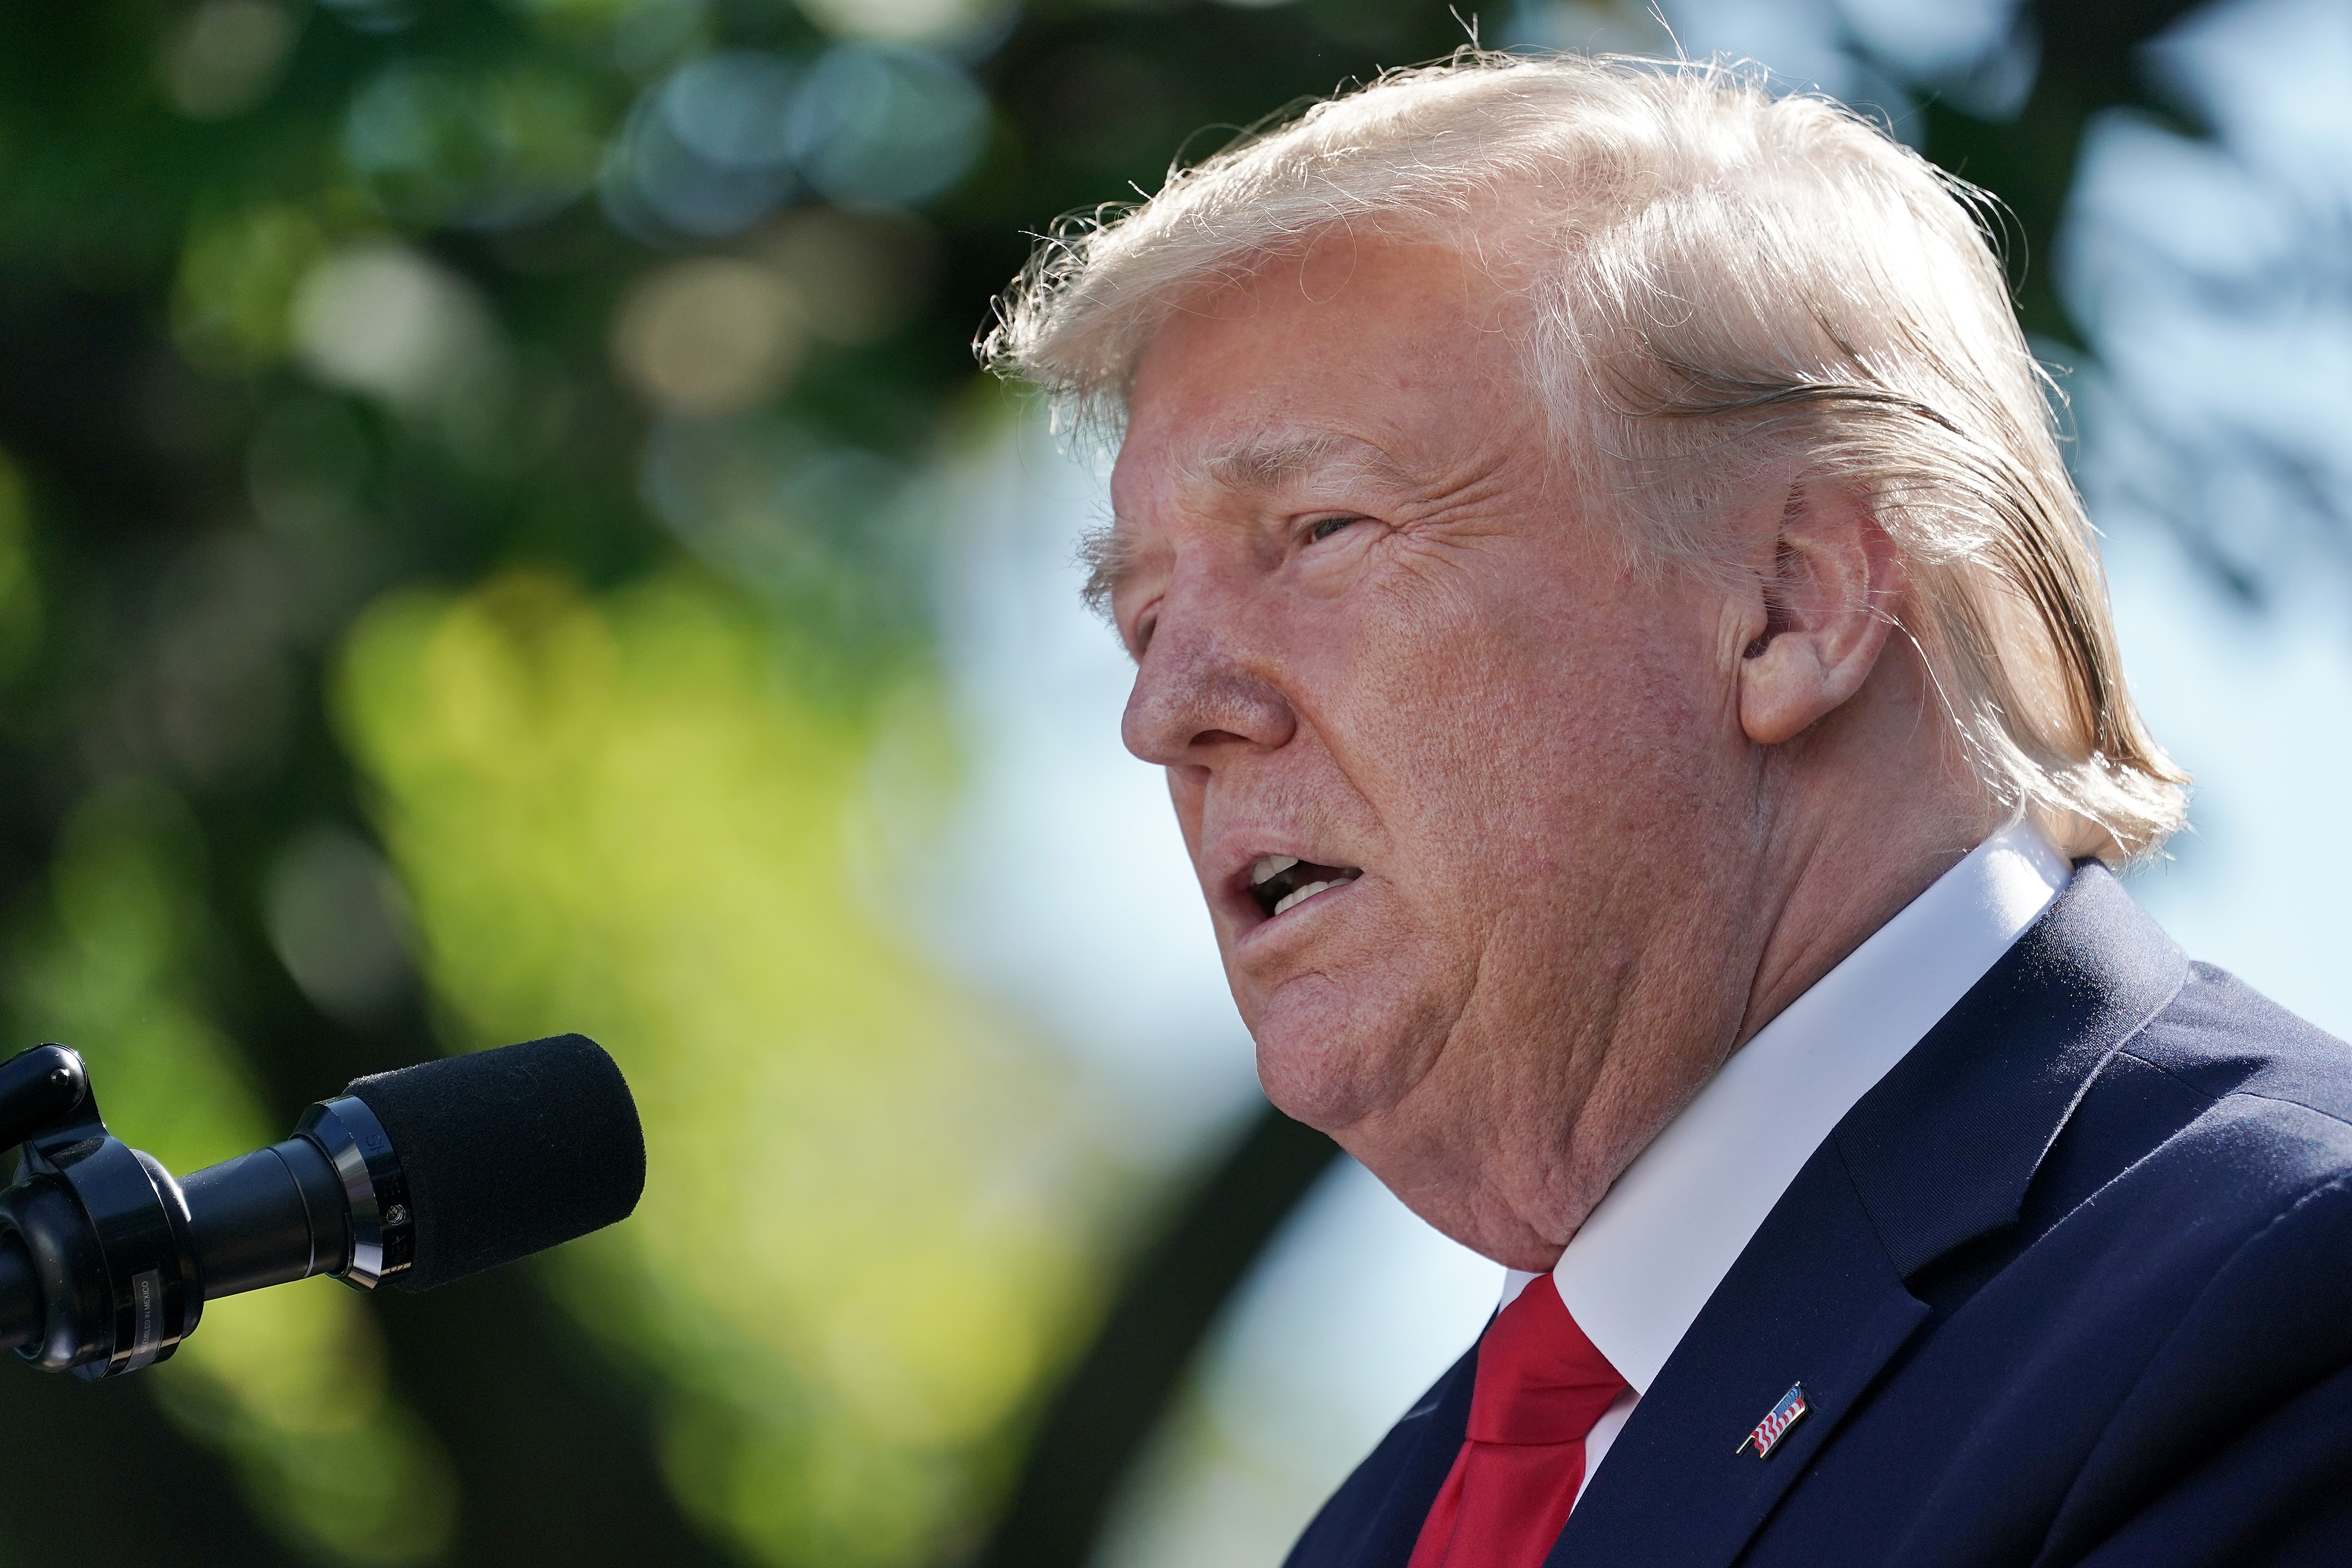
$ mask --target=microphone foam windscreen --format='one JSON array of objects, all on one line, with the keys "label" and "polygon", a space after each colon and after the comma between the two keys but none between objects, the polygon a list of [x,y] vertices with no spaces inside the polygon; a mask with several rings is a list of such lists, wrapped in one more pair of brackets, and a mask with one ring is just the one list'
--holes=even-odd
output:
[{"label": "microphone foam windscreen", "polygon": [[634,1209],[644,1185],[645,1156],[641,1128],[631,1095],[616,1066],[600,1046],[580,1035],[567,1035],[435,1061],[352,1081],[345,1092],[366,1104],[383,1124],[403,1169],[415,1221],[414,1266],[385,1281],[409,1291],[427,1289],[559,1244],[623,1219]]}]

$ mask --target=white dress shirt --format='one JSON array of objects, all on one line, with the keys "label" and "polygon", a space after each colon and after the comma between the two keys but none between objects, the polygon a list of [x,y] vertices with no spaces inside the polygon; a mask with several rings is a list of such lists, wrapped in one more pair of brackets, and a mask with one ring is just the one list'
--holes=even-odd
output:
[{"label": "white dress shirt", "polygon": [[[1630,1384],[1586,1437],[1587,1485],[1638,1402],[1772,1207],[1837,1122],[1990,970],[2066,885],[2073,868],[2036,829],[2016,824],[1978,847],[1758,1032],[1625,1170],[1575,1235],[1552,1271],[1560,1297],[1584,1332]],[[1506,1276],[1506,1305],[1534,1275],[1513,1269]]]}]

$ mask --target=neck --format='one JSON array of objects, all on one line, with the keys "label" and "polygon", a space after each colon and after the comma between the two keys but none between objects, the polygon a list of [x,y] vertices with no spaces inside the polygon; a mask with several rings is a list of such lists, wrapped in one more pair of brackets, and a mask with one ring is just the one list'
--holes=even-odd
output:
[{"label": "neck", "polygon": [[1819,831],[1799,837],[1787,854],[1795,863],[1780,879],[1783,891],[1765,925],[1734,1042],[1741,1046],[1996,830],[1999,822],[1971,801],[1956,809],[1935,810],[1932,803],[1909,814],[1882,814],[1862,830]]}]

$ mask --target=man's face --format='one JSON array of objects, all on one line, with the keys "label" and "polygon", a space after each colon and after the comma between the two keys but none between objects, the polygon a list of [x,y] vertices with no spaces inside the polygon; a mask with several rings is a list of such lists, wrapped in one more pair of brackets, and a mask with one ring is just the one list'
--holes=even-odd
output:
[{"label": "man's face", "polygon": [[1708,857],[1700,825],[1738,810],[1720,604],[1636,576],[1607,522],[1587,516],[1515,352],[1515,315],[1497,288],[1447,247],[1337,240],[1193,300],[1157,336],[1141,364],[1114,479],[1117,623],[1139,668],[1123,729],[1130,751],[1163,766],[1267,1093],[1284,1110],[1331,1132],[1431,1217],[1459,1189],[1465,1163],[1575,1161],[1575,1150],[1496,1146],[1548,1135],[1523,1126],[1528,1103],[1571,1110],[1612,1085],[1601,1066],[1615,1014],[1633,988],[1662,983],[1654,953],[1689,944],[1694,866]]}]

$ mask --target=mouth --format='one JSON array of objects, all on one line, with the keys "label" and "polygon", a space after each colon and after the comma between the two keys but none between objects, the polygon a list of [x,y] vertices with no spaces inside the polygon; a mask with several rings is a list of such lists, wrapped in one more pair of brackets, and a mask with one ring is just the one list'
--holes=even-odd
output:
[{"label": "mouth", "polygon": [[1363,873],[1359,868],[1323,865],[1286,855],[1261,856],[1250,870],[1247,892],[1263,914],[1269,919],[1281,914],[1319,893],[1359,879]]}]

